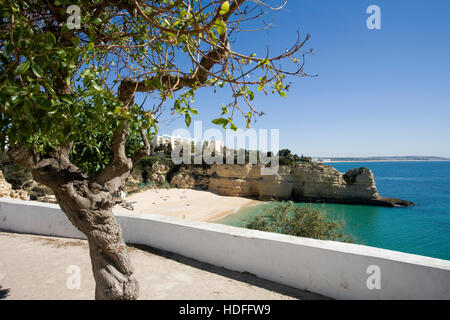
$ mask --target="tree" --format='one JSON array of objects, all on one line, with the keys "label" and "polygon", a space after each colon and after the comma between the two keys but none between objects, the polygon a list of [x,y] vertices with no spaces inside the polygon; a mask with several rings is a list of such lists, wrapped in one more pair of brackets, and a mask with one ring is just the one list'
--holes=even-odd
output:
[{"label": "tree", "polygon": [[280,149],[278,153],[280,166],[281,165],[292,165],[300,162],[301,161],[305,161],[303,160],[307,158],[302,157],[304,156],[300,157],[296,154],[292,154],[290,149]]},{"label": "tree", "polygon": [[0,121],[1,143],[15,163],[31,170],[34,179],[50,188],[54,193],[61,208],[75,227],[87,236],[96,286],[95,295],[96,299],[136,299],[139,291],[120,228],[111,210],[115,203],[112,196],[122,185],[134,166],[151,152],[151,137],[157,132],[159,116],[167,109],[184,117],[187,125],[198,111],[191,106],[196,91],[202,87],[227,88],[231,93],[231,103],[222,105],[222,114],[214,123],[235,129],[232,115],[241,113],[249,124],[256,115],[262,115],[251,104],[255,93],[250,89],[257,86],[259,91],[277,93],[284,98],[286,94],[285,79],[287,75],[307,76],[303,70],[305,52],[300,51],[309,37],[298,39],[291,48],[276,56],[249,54],[243,54],[233,51],[230,38],[246,28],[242,26],[248,22],[253,27],[262,14],[280,8],[271,8],[265,1],[253,0],[216,1],[178,0],[147,1],[139,0],[84,0],[80,1],[10,0],[0,2],[1,25],[0,40],[0,100],[1,116]]},{"label": "tree", "polygon": [[354,238],[350,235],[344,234],[345,222],[334,219],[328,216],[323,210],[314,208],[310,205],[303,207],[296,207],[292,201],[279,203],[272,207],[266,208],[263,214],[254,216],[253,218],[246,222],[246,228],[270,232],[280,233],[294,236],[312,238],[323,240],[328,240],[348,242],[354,242]]}]

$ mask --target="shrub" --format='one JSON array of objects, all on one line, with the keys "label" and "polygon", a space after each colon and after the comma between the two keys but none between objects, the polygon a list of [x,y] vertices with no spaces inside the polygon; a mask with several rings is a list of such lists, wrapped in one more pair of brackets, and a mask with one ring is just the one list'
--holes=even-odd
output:
[{"label": "shrub", "polygon": [[262,215],[258,215],[246,222],[245,227],[251,229],[269,232],[279,233],[301,237],[314,238],[314,239],[340,241],[345,242],[354,242],[354,237],[343,233],[346,222],[336,220],[328,216],[324,210],[314,208],[310,205],[303,207],[296,207],[293,202],[288,202],[283,202],[265,210]]}]

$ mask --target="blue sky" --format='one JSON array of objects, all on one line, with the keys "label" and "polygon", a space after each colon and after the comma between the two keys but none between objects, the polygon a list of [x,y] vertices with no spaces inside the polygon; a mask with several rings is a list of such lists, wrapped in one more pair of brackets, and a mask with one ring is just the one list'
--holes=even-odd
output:
[{"label": "blue sky", "polygon": [[[233,50],[245,53],[257,52],[264,53],[267,47],[274,54],[284,51],[296,38],[297,29],[303,36],[310,32],[311,38],[307,46],[314,49],[315,54],[307,58],[305,72],[319,75],[315,78],[291,78],[291,88],[288,97],[256,95],[254,106],[267,113],[251,126],[256,129],[280,129],[280,145],[297,153],[313,156],[377,156],[400,155],[433,155],[450,157],[450,0],[418,1],[394,0],[387,1],[336,0],[290,0],[284,10],[278,13],[270,32],[244,33],[233,45]],[[214,127],[210,121],[220,115],[221,103],[230,101],[225,92],[212,93],[212,89],[201,89],[197,95],[194,105],[200,112],[193,120],[203,120],[203,128]],[[366,27],[367,7],[372,4],[381,7],[381,30],[370,30]],[[170,134],[174,129],[184,127],[184,122],[180,119],[161,125],[161,133]],[[235,122],[241,127],[245,127],[243,119]]]}]

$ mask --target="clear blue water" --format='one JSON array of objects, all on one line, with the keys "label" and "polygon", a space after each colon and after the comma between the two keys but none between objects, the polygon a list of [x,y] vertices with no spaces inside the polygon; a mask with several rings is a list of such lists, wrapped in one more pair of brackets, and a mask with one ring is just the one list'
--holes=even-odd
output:
[{"label": "clear blue water", "polygon": [[[332,216],[345,219],[346,225],[346,231],[356,237],[356,243],[382,248],[450,260],[450,162],[358,162],[346,163],[342,162],[330,164],[342,173],[350,169],[364,166],[371,169],[374,173],[378,190],[381,195],[412,201],[417,205],[410,208],[390,208],[367,206],[328,204],[315,204],[313,205],[324,209]],[[243,209],[217,222],[237,226],[242,226],[243,220],[257,214],[262,213],[265,207],[274,204],[265,204]]]}]

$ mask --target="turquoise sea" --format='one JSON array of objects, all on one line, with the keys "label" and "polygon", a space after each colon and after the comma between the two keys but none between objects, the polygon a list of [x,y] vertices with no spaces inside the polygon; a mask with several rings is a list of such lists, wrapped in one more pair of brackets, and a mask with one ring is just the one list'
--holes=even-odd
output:
[{"label": "turquoise sea", "polygon": [[[346,231],[356,237],[356,243],[382,248],[450,260],[450,162],[351,162],[329,163],[342,173],[352,168],[367,167],[374,172],[377,188],[381,195],[412,201],[417,205],[409,208],[389,208],[369,206],[329,204],[312,204],[324,209],[333,217],[345,219],[346,225]],[[270,203],[241,209],[232,215],[216,222],[240,227],[243,223],[241,220],[263,212],[264,208],[273,204]]]}]

